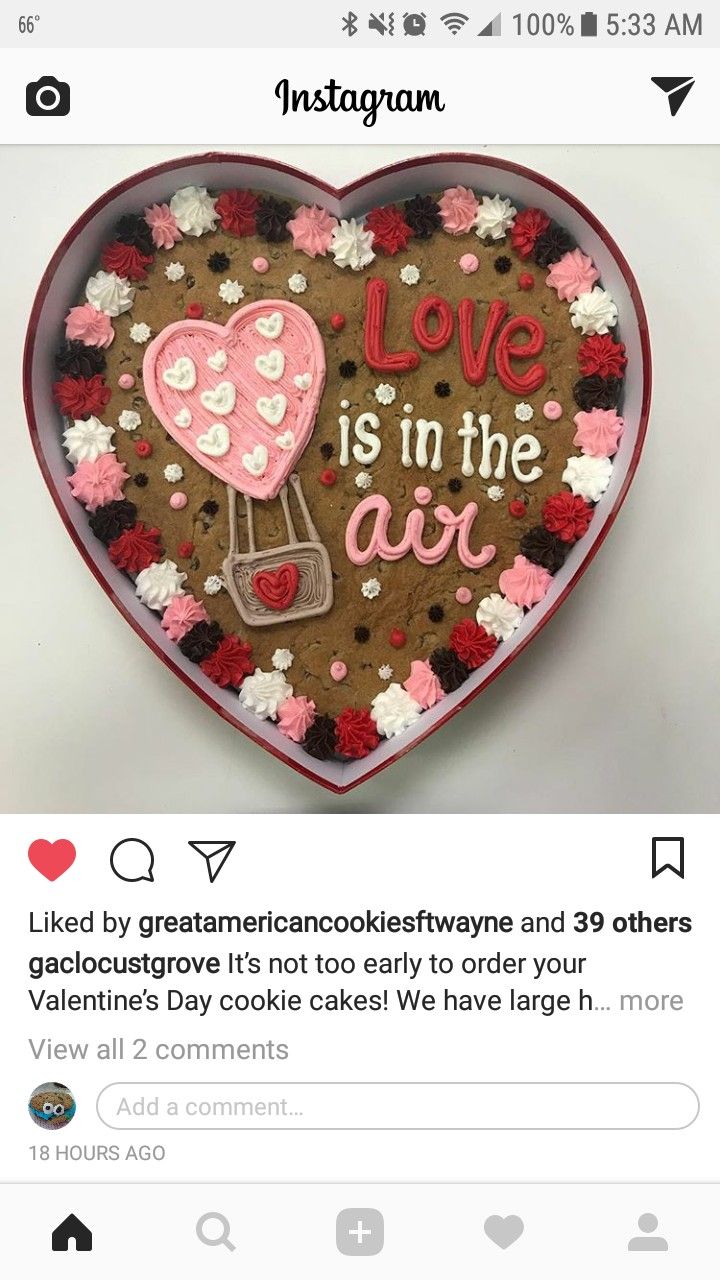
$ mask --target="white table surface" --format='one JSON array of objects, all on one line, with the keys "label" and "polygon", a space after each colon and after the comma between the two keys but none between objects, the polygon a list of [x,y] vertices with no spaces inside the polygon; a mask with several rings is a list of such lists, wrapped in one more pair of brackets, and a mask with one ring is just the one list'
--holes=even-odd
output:
[{"label": "white table surface", "polygon": [[[719,148],[489,147],[485,149],[544,172],[571,190],[596,212],[623,249],[639,281],[650,320],[655,370],[654,404],[644,455],[627,501],[600,553],[559,613],[504,675],[448,726],[376,779],[339,799],[292,773],[219,719],[169,672],[124,622],[80,559],[59,520],[32,454],[21,400],[20,365],[26,319],[41,273],[64,231],[87,205],[111,184],[152,163],[193,150],[181,147],[2,147],[4,186],[2,252],[2,449],[0,508],[6,557],[2,597],[4,657],[0,807],[5,812],[297,811],[694,812],[717,810],[720,743],[718,682],[720,445],[719,401],[720,255],[717,236],[720,178]],[[459,148],[456,142],[444,148],[263,147],[263,151],[339,183],[408,154]],[[204,149],[254,150],[240,143],[210,144]]]}]

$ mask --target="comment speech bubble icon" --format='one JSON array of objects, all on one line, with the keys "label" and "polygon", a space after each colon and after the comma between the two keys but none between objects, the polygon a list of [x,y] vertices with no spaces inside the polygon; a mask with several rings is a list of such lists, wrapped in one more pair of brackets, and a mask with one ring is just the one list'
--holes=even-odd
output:
[{"label": "comment speech bubble icon", "polygon": [[154,853],[148,844],[139,838],[126,838],[118,843],[113,849],[110,856],[110,865],[115,876],[126,882],[133,883],[141,881],[153,882]]}]

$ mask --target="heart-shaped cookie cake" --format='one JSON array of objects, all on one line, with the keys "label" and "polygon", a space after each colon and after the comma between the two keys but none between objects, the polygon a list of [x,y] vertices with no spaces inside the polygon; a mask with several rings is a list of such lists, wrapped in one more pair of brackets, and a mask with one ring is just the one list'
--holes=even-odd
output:
[{"label": "heart-shaped cookie cake", "polygon": [[137,597],[203,680],[236,692],[245,715],[275,722],[274,731],[317,760],[359,760],[416,724],[422,714],[456,691],[524,626],[568,557],[576,556],[610,481],[623,427],[622,400],[627,361],[618,308],[588,253],[540,207],[524,207],[501,194],[457,185],[367,209],[364,218],[341,218],[319,204],[299,204],[260,190],[192,186],[167,191],[165,200],[121,215],[58,335],[54,395],[62,416],[69,486],[119,574],[131,575]]}]

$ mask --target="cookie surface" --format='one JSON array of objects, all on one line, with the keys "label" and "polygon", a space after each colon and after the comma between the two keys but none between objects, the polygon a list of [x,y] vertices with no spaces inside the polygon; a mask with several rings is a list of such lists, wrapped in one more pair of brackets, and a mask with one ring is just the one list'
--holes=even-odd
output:
[{"label": "cookie surface", "polygon": [[117,568],[135,578],[137,592],[184,654],[217,684],[238,688],[241,704],[319,758],[360,758],[383,737],[400,736],[425,710],[456,689],[514,633],[584,534],[608,484],[622,428],[622,383],[626,364],[615,305],[588,256],[540,210],[521,209],[502,196],[455,187],[369,211],[364,221],[338,220],[318,206],[299,206],[264,192],[192,188],[168,193],[167,202],[123,217],[68,319],[57,357],[56,401],[64,414],[70,485]]}]

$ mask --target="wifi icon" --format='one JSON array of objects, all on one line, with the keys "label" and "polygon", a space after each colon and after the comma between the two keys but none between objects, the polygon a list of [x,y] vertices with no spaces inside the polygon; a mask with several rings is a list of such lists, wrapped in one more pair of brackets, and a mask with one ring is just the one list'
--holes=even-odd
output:
[{"label": "wifi icon", "polygon": [[441,21],[453,35],[457,35],[469,20],[469,16],[458,12],[453,12],[442,16]]}]

